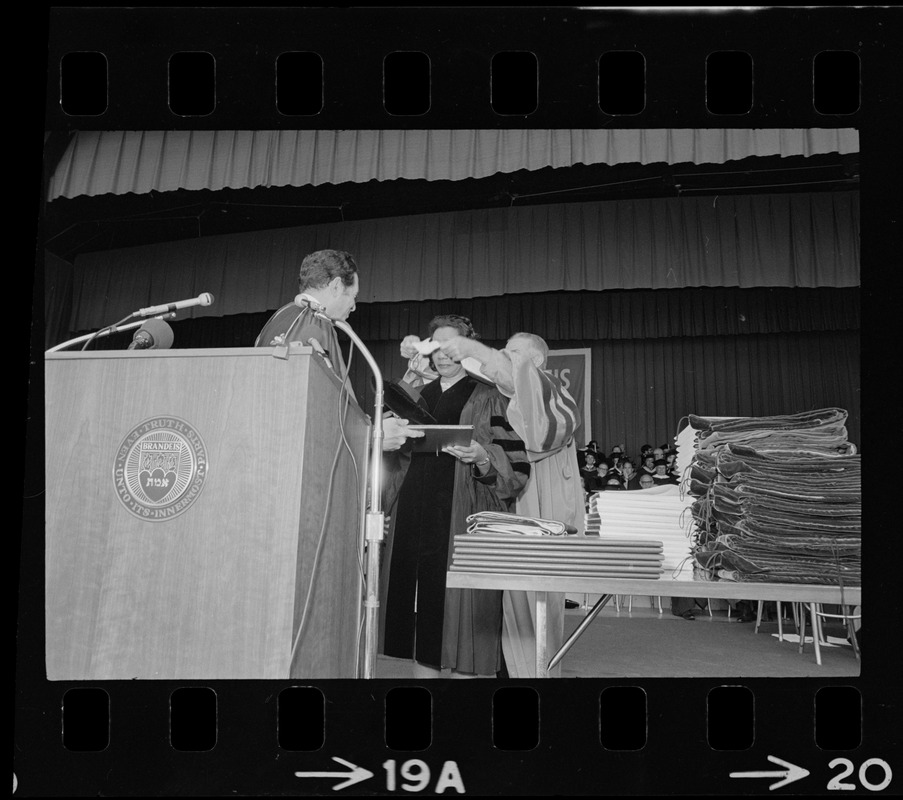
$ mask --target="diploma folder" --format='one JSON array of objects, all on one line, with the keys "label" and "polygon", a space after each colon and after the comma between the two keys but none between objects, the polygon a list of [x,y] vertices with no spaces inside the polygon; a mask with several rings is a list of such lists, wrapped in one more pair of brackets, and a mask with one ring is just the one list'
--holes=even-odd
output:
[{"label": "diploma folder", "polygon": [[411,429],[423,431],[425,435],[421,438],[411,439],[413,446],[413,452],[429,452],[438,454],[445,446],[469,446],[472,442],[474,427],[470,425],[436,425],[408,425]]},{"label": "diploma folder", "polygon": [[445,446],[468,446],[473,439],[473,425],[440,425],[426,408],[417,389],[402,381],[386,383],[384,400],[387,407],[398,416],[409,421],[409,428],[423,431],[425,435],[421,438],[412,439],[413,452],[427,452],[438,454]]}]

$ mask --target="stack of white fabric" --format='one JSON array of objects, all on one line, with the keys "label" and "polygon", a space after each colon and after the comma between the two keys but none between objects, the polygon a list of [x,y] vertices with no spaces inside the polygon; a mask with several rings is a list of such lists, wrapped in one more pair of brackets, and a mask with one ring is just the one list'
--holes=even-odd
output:
[{"label": "stack of white fabric", "polygon": [[663,577],[681,580],[693,580],[692,540],[693,518],[689,509],[695,498],[683,495],[676,485],[664,485],[636,491],[605,491],[594,493],[591,497],[586,520],[586,535],[597,535],[601,538],[647,540],[651,538],[661,541],[663,548]]}]

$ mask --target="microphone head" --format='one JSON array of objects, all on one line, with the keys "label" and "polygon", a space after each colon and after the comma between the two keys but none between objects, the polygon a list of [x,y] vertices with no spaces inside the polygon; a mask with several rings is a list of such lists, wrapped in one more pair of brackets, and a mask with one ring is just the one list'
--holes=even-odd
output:
[{"label": "microphone head", "polygon": [[174,341],[174,335],[171,326],[162,320],[151,318],[144,323],[135,335],[136,337],[143,332],[150,335],[152,342],[151,349],[169,349]]},{"label": "microphone head", "polygon": [[201,306],[210,306],[214,302],[214,298],[212,294],[205,292],[197,296]]}]

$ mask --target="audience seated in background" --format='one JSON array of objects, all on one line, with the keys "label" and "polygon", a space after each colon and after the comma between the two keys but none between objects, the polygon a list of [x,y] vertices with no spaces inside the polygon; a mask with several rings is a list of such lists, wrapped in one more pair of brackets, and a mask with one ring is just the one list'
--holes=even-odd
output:
[{"label": "audience seated in background", "polygon": [[591,450],[587,450],[584,455],[584,464],[580,469],[580,473],[583,483],[585,492],[597,491],[601,487],[602,483],[598,470],[595,453]]},{"label": "audience seated in background", "polygon": [[655,486],[655,482],[651,474],[646,473],[640,475],[638,479],[639,489],[647,489],[651,488]]},{"label": "audience seated in background", "polygon": [[667,463],[665,459],[659,459],[654,462],[655,473],[652,475],[655,485],[677,484],[677,480],[669,473]]},{"label": "audience seated in background", "polygon": [[[627,447],[623,444],[613,445],[608,458],[604,454],[604,449],[599,446],[596,440],[589,440],[585,447],[578,449],[577,454],[586,491],[596,491],[608,488],[609,477],[617,477],[622,487],[629,490],[637,490],[651,485],[680,484],[681,475],[678,469],[676,448],[666,443],[658,447],[645,443],[639,449],[639,456],[635,462],[627,454]],[[642,476],[650,476],[653,480],[651,484],[646,480],[641,486]],[[587,456],[591,458],[587,464]]]},{"label": "audience seated in background", "polygon": [[599,449],[596,440],[591,440],[583,447],[577,449],[578,464],[582,467],[585,463],[585,458],[587,453],[592,453],[598,462],[599,456]]},{"label": "audience seated in background", "polygon": [[620,478],[612,473],[609,473],[608,478],[604,482],[603,489],[606,491],[619,490],[623,491],[624,487],[621,482]]},{"label": "audience seated in background", "polygon": [[637,490],[640,488],[639,483],[639,476],[635,469],[633,462],[628,459],[623,459],[620,463],[620,468],[621,482],[625,490]]}]

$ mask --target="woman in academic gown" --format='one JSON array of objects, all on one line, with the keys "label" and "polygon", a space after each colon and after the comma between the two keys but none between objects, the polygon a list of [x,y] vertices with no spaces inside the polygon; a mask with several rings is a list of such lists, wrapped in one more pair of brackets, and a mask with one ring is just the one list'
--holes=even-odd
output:
[{"label": "woman in academic gown", "polygon": [[[439,377],[420,389],[421,399],[439,424],[474,425],[471,445],[438,453],[411,453],[407,448],[386,456],[385,505],[393,521],[383,558],[380,617],[381,652],[392,657],[414,659],[416,677],[440,677],[440,670],[451,670],[451,676],[495,676],[501,668],[502,591],[446,588],[446,573],[450,564],[453,536],[466,533],[468,516],[481,511],[514,512],[514,500],[526,484],[531,469],[522,443],[505,418],[508,401],[495,387],[471,376],[457,363],[438,350],[431,359]],[[434,318],[429,325],[431,338],[437,342],[459,335],[475,337],[469,320],[452,314]]]}]

